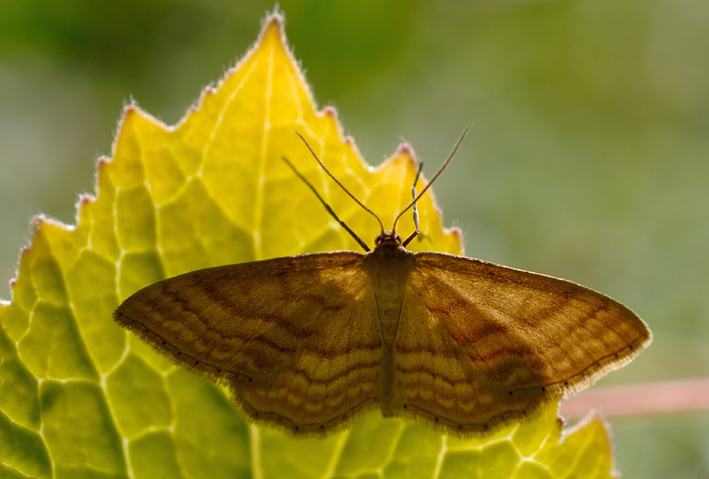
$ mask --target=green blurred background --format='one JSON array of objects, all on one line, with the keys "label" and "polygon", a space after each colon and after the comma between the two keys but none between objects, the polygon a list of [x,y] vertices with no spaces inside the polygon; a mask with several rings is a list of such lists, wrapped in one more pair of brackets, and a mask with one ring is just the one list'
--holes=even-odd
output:
[{"label": "green blurred background", "polygon": [[[288,38],[304,68],[320,106],[336,105],[346,133],[352,134],[365,158],[374,165],[393,152],[403,136],[424,160],[429,177],[444,158],[467,123],[476,124],[457,157],[435,188],[446,224],[463,228],[467,255],[570,279],[601,291],[629,305],[650,324],[656,342],[632,364],[601,381],[605,385],[709,377],[709,3],[705,0],[451,1],[282,1]],[[40,212],[72,224],[78,193],[92,192],[96,157],[109,153],[122,106],[132,98],[144,109],[169,124],[176,123],[209,82],[216,81],[252,44],[271,2],[160,0],[96,1],[0,0],[0,298],[11,298],[7,280],[14,276],[19,250],[30,239],[29,217]],[[704,412],[612,419],[618,466],[626,478],[696,478],[709,476],[709,414]]]}]

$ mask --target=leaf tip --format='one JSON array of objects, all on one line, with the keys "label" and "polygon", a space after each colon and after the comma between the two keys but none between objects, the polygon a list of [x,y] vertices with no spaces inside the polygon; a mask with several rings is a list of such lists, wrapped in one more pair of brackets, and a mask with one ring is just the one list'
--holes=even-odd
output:
[{"label": "leaf tip", "polygon": [[123,112],[124,116],[137,111],[139,108],[137,104],[132,98],[131,102],[125,105],[123,109]]},{"label": "leaf tip", "polygon": [[90,194],[86,193],[80,195],[78,202],[78,207],[82,207],[87,204],[93,201],[94,200],[94,196]]},{"label": "leaf tip", "polygon": [[412,159],[416,159],[416,155],[414,150],[412,146],[407,142],[402,142],[398,147],[395,153],[395,155],[402,155],[407,156]]},{"label": "leaf tip", "polygon": [[47,221],[47,217],[43,214],[38,214],[40,215],[34,215],[31,220],[31,225],[34,231],[36,232],[36,230],[40,228],[42,224],[43,223]]},{"label": "leaf tip", "polygon": [[[615,469],[615,454],[612,446],[613,442],[611,427],[604,413],[598,408],[592,408],[587,415],[571,427],[563,430],[562,440],[565,442],[572,442],[581,440],[585,448],[594,447],[600,447],[603,451],[603,456],[607,457],[609,461],[609,473],[610,477],[619,477],[619,473]],[[560,418],[558,419],[564,423],[564,419]]]},{"label": "leaf tip", "polygon": [[257,40],[256,45],[261,45],[268,40],[275,40],[283,45],[287,45],[284,26],[285,24],[285,18],[283,13],[276,7],[273,12],[267,14],[263,21],[262,28]]},{"label": "leaf tip", "polygon": [[273,11],[267,13],[263,21],[263,28],[264,30],[270,27],[282,29],[285,22],[285,14],[280,9],[278,4],[276,4]]},{"label": "leaf tip", "polygon": [[323,115],[327,116],[325,117],[330,117],[331,119],[336,120],[338,119],[338,113],[335,107],[331,106],[326,106],[323,110]]},{"label": "leaf tip", "polygon": [[[461,228],[457,226],[453,226],[449,228],[446,231],[455,237],[461,245],[461,249],[462,251],[463,241],[463,233]],[[442,213],[439,209],[437,214],[441,215]]]}]

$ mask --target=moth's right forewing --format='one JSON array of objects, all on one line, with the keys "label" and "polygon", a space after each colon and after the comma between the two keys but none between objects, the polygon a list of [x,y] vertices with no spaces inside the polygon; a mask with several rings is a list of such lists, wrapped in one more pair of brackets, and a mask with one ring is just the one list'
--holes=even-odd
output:
[{"label": "moth's right forewing", "polygon": [[360,414],[378,405],[382,364],[382,345],[374,296],[369,278],[360,265],[351,265],[346,268],[333,268],[327,272],[328,280],[337,284],[340,293],[337,298],[326,292],[311,291],[311,296],[317,309],[310,317],[319,327],[318,331],[308,338],[302,339],[292,368],[277,375],[270,384],[251,388],[236,388],[235,395],[249,416],[279,425],[292,432],[322,434],[344,427]]},{"label": "moth's right forewing", "polygon": [[115,320],[175,362],[198,372],[209,379],[227,384],[243,410],[252,418],[280,425],[294,431],[324,432],[339,425],[373,402],[379,382],[381,347],[373,297],[367,276],[361,266],[363,255],[357,253],[338,252],[297,256],[200,270],[154,284],[127,299],[116,311]]},{"label": "moth's right forewing", "polygon": [[297,256],[203,269],[158,282],[136,293],[121,304],[114,314],[115,320],[155,348],[177,362],[195,369],[210,369],[216,372],[261,377],[292,363],[298,346],[322,327],[314,319],[334,303],[338,304],[345,300],[337,283],[330,280],[328,270],[345,268],[359,261],[355,253],[330,255],[322,254]]}]

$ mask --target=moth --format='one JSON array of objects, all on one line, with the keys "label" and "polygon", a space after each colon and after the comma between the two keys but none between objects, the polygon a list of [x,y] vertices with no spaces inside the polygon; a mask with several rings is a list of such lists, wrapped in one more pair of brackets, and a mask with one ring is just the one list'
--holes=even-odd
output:
[{"label": "moth", "polygon": [[[405,248],[419,231],[416,203],[451,161],[470,125],[436,175],[418,194],[413,186],[413,200],[395,219],[391,229],[386,231],[379,217],[360,202],[333,176],[301,136],[320,166],[356,201],[379,221],[381,230],[371,251],[336,215],[310,184],[294,168],[329,212],[367,252],[336,251],[302,255],[203,269],[154,283],[129,297],[115,311],[114,320],[175,363],[229,389],[235,404],[251,421],[277,426],[295,435],[323,435],[347,426],[356,417],[378,407],[384,416],[400,416],[420,420],[442,431],[459,435],[484,433],[534,414],[547,401],[558,400],[580,391],[611,370],[624,366],[652,341],[648,326],[626,306],[600,293],[565,280],[461,256],[435,252],[412,253]],[[408,209],[413,209],[416,231],[404,241],[396,230],[397,221]]]}]

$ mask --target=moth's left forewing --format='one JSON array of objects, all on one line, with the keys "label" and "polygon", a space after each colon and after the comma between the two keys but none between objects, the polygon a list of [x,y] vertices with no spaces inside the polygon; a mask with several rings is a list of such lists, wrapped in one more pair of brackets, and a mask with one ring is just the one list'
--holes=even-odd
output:
[{"label": "moth's left forewing", "polygon": [[469,345],[491,357],[507,354],[523,354],[530,362],[547,386],[557,386],[569,393],[582,389],[609,371],[625,364],[637,355],[651,340],[651,332],[645,323],[629,308],[607,296],[572,282],[540,274],[515,269],[465,257],[435,253],[417,254],[417,265],[430,276],[430,280],[444,283],[455,291],[455,297],[463,299],[466,305],[462,310],[473,311],[495,328],[488,331],[481,330],[479,325],[473,324],[464,316],[457,316],[447,324],[459,345]]},{"label": "moth's left forewing", "polygon": [[[651,340],[650,331],[642,320],[625,306],[606,296],[571,282],[463,257],[439,253],[418,253],[408,281],[404,307],[409,310],[403,314],[396,341],[397,383],[408,409],[418,409],[420,416],[435,424],[447,420],[446,430],[453,425],[463,432],[484,431],[531,414],[545,401],[579,391],[609,371],[623,365],[639,353]],[[466,374],[465,381],[460,381],[460,374]]]}]

